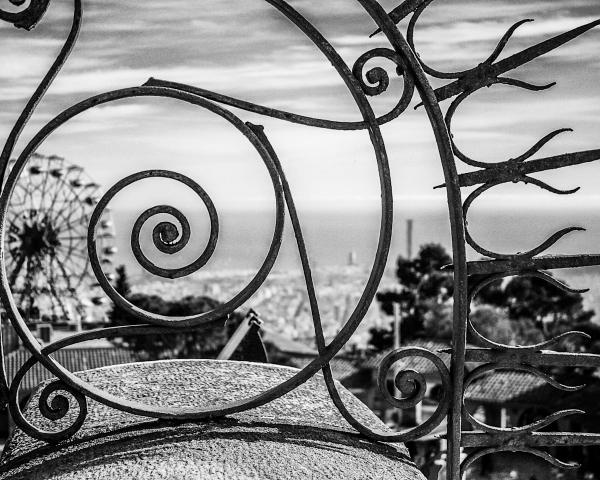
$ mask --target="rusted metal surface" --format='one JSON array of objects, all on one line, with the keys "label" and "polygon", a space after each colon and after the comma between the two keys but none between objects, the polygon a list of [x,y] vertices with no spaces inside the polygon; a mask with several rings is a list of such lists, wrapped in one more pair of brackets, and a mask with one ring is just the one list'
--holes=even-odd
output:
[{"label": "rusted metal surface", "polygon": [[[469,157],[459,150],[452,134],[452,120],[459,106],[478,90],[500,84],[537,91],[549,88],[554,84],[538,86],[503,75],[567,43],[600,24],[600,19],[542,42],[501,60],[497,60],[516,30],[530,19],[522,20],[511,26],[485,61],[462,72],[441,72],[430,67],[420,55],[413,39],[419,18],[434,0],[406,0],[388,14],[376,0],[356,0],[378,28],[373,34],[385,36],[390,47],[374,49],[361,54],[350,68],[330,43],[302,14],[284,0],[265,0],[310,40],[335,69],[356,104],[360,117],[350,122],[334,121],[275,109],[190,85],[152,78],[142,85],[104,93],[79,102],[57,115],[29,139],[21,153],[14,150],[26,124],[67,59],[76,42],[83,16],[82,0],[74,0],[71,30],[60,52],[10,132],[0,156],[0,184],[6,178],[9,159],[17,157],[0,195],[0,297],[10,320],[32,356],[9,386],[4,372],[0,378],[0,385],[16,425],[30,436],[53,444],[71,438],[85,422],[88,398],[122,411],[151,418],[178,421],[220,417],[261,406],[295,389],[322,370],[331,399],[341,414],[359,433],[374,441],[401,442],[427,436],[448,417],[448,479],[458,480],[469,465],[484,456],[506,450],[527,452],[560,467],[572,468],[539,449],[544,446],[599,445],[598,435],[563,432],[538,432],[566,415],[581,414],[578,410],[563,410],[524,427],[503,429],[487,425],[470,414],[464,404],[466,388],[478,377],[492,371],[508,368],[530,372],[558,389],[575,390],[579,387],[564,386],[539,368],[550,366],[600,366],[600,356],[548,351],[564,338],[586,336],[580,332],[569,332],[538,345],[512,346],[495,343],[476,330],[469,318],[469,304],[484,286],[508,276],[535,276],[567,291],[575,291],[551,277],[545,270],[600,265],[600,255],[541,256],[564,235],[584,229],[576,226],[560,230],[538,246],[524,253],[499,253],[483,247],[470,235],[466,221],[470,206],[489,189],[511,182],[529,183],[556,194],[573,194],[577,189],[561,190],[537,179],[529,174],[600,160],[600,149],[530,160],[546,144],[569,128],[551,132],[520,156],[496,164]],[[135,97],[169,98],[198,107],[226,121],[250,142],[261,158],[271,181],[275,200],[275,225],[268,253],[251,281],[235,296],[211,312],[185,317],[165,317],[141,310],[119,295],[104,272],[97,252],[96,229],[102,213],[115,195],[145,178],[167,178],[195,192],[209,212],[210,236],[204,252],[188,266],[163,270],[144,255],[140,246],[142,227],[152,216],[168,214],[175,222],[160,222],[151,233],[154,246],[163,253],[175,256],[193,240],[187,217],[170,205],[158,205],[142,212],[133,226],[131,249],[140,265],[151,274],[169,279],[186,277],[204,266],[213,254],[218,241],[219,223],[217,211],[206,191],[192,179],[168,170],[144,170],[119,181],[101,198],[92,215],[88,231],[88,251],[94,274],[108,298],[139,321],[137,326],[107,328],[82,333],[42,348],[26,325],[15,304],[4,264],[7,208],[17,180],[32,154],[52,132],[78,115],[100,105]],[[426,383],[422,374],[412,371],[396,372],[395,363],[411,355],[425,358],[435,366],[442,380],[442,396],[435,414],[422,424],[401,432],[376,432],[351,414],[335,384],[329,362],[351,337],[363,319],[377,291],[390,253],[393,213],[392,181],[381,126],[400,116],[412,102],[416,91],[429,119],[438,148],[447,195],[453,250],[454,299],[451,367],[449,371],[437,353],[418,348],[394,350],[381,362],[378,378],[382,396],[392,406],[409,409],[422,401]],[[107,338],[134,333],[141,334],[209,328],[222,323],[262,286],[276,260],[281,246],[286,212],[290,217],[303,270],[319,356],[291,378],[253,397],[209,407],[178,409],[117,398],[81,380],[49,356],[52,352],[90,339]],[[226,107],[315,128],[367,131],[373,148],[381,196],[381,218],[378,242],[370,276],[360,299],[334,339],[326,343],[310,262],[292,192],[283,168],[264,128],[245,121]],[[70,408],[77,408],[76,420],[69,426],[46,432],[24,417],[18,403],[19,382],[36,363],[40,363],[59,379],[46,387],[40,399],[39,410],[49,420],[63,419]],[[403,91],[392,110],[376,117],[368,98],[385,93],[390,83],[389,73],[379,66],[366,70],[366,63],[384,59],[395,64],[395,75],[403,79]],[[0,10],[0,19],[22,28],[33,29],[51,3],[47,0],[32,0],[18,13]],[[396,373],[395,384],[402,398],[390,394],[385,381],[391,372]],[[467,263],[466,245],[488,258]],[[478,170],[458,175],[458,160]],[[395,24],[410,16],[405,37]],[[464,370],[466,361],[482,364],[467,375]],[[476,348],[467,348],[466,341],[468,331],[476,338]],[[461,188],[478,186],[463,202]],[[473,448],[461,465],[461,447]],[[435,90],[431,78],[448,82]],[[463,423],[464,417],[476,429],[472,433]],[[454,98],[443,113],[441,102]],[[22,0],[10,0],[15,5],[23,5]]]}]

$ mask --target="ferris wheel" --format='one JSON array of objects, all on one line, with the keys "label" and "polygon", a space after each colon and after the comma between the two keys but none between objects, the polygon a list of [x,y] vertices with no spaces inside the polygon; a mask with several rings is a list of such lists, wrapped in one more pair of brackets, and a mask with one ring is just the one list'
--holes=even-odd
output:
[{"label": "ferris wheel", "polygon": [[[101,195],[100,186],[87,175],[82,167],[70,163],[58,156],[46,156],[34,154],[21,174],[11,197],[6,219],[7,277],[17,305],[27,322],[48,321],[63,323],[79,323],[88,316],[90,308],[101,308],[105,299],[99,295],[100,288],[89,264],[87,246],[87,235],[90,216]],[[109,211],[104,211],[97,234],[102,263],[109,267],[116,250],[113,244],[114,230]]]}]

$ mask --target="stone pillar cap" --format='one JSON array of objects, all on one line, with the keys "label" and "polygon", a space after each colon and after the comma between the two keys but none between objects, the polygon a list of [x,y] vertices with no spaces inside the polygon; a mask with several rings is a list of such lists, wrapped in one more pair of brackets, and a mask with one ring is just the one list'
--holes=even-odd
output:
[{"label": "stone pillar cap", "polygon": [[[0,462],[5,469],[11,463],[15,468],[0,478],[23,479],[83,480],[88,479],[274,479],[387,479],[420,480],[424,478],[411,461],[404,445],[371,442],[357,435],[336,410],[328,394],[323,378],[319,374],[288,394],[264,406],[220,419],[180,423],[157,421],[117,411],[88,399],[89,414],[81,430],[70,440],[56,447],[32,439],[18,430],[8,442]],[[256,395],[296,374],[298,369],[264,364],[208,360],[172,360],[122,365],[80,372],[78,377],[112,394],[150,404],[183,408],[216,405]],[[383,431],[389,430],[369,409],[345,389],[339,385],[345,404],[366,426]],[[46,381],[33,395],[24,415],[36,426],[52,429],[52,424],[42,417],[37,407],[39,395]],[[22,462],[23,454],[36,451],[29,460]]]}]

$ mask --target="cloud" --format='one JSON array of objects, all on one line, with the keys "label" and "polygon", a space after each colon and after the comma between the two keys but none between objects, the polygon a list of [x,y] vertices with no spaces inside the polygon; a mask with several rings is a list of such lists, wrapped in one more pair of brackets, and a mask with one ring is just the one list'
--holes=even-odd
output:
[{"label": "cloud", "polygon": [[[356,120],[359,113],[339,75],[308,38],[266,2],[207,0],[202,2],[150,0],[143,2],[102,1],[85,3],[85,22],[76,48],[40,106],[24,138],[63,109],[91,95],[109,90],[140,85],[151,76],[191,84],[273,107],[325,118]],[[477,148],[497,144],[529,143],[530,138],[562,125],[552,125],[562,119],[579,122],[577,141],[592,146],[597,139],[592,127],[599,117],[598,106],[600,65],[597,55],[600,32],[592,31],[570,44],[512,73],[526,80],[543,81],[558,78],[561,82],[557,93],[516,96],[512,91],[493,88],[471,97],[456,116],[457,139]],[[439,69],[470,68],[487,57],[508,27],[523,17],[537,20],[520,28],[509,44],[505,56],[599,17],[600,5],[596,0],[572,0],[567,3],[548,0],[436,0],[418,22],[416,42],[423,59]],[[95,108],[61,130],[61,135],[46,146],[77,158],[88,157],[99,166],[109,146],[123,145],[123,154],[133,165],[162,160],[171,151],[181,165],[197,154],[199,129],[208,141],[216,140],[206,155],[244,164],[248,146],[243,142],[236,143],[220,132],[216,121],[175,103],[141,99]],[[68,31],[71,14],[69,2],[53,2],[39,28],[29,33],[2,25],[0,84],[0,137],[4,137],[57,53]],[[372,150],[363,131],[330,137],[310,128],[286,125],[287,133],[278,133],[286,162],[293,164],[299,178],[308,164],[313,174],[325,169],[331,177],[350,156],[356,169],[345,169],[349,187],[319,179],[301,184],[305,198],[318,191],[337,199],[349,198],[366,175],[365,165],[372,166]],[[440,177],[432,131],[422,110],[408,111],[384,130],[393,163],[404,168],[394,179],[408,195],[427,194]],[[303,13],[331,42],[350,66],[368,49],[388,46],[382,35],[369,39],[374,23],[358,3],[350,0],[295,1],[290,4]],[[371,101],[379,113],[397,99],[397,88]],[[238,112],[242,119],[268,124],[270,131],[278,131],[278,122]],[[216,161],[205,163],[207,169],[222,168]],[[388,61],[371,61],[385,67],[393,75]],[[388,1],[385,8],[391,9],[398,2]],[[348,140],[355,134],[361,141]],[[377,196],[376,190],[364,194]]]}]

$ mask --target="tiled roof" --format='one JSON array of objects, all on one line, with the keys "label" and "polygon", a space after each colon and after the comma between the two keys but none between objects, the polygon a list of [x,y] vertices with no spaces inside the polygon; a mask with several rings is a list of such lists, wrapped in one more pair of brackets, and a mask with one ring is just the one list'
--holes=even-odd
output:
[{"label": "tiled roof", "polygon": [[[377,369],[383,359],[391,350],[373,355],[362,360],[340,357],[334,357],[330,363],[334,377],[340,381],[347,379],[360,371]],[[431,362],[422,357],[410,357],[396,363],[402,368],[412,369],[424,374],[433,373],[438,371]],[[443,342],[428,340],[415,340],[402,347],[420,347],[438,353],[448,368],[450,364],[450,355],[446,353],[439,353],[440,350],[448,349],[449,345]],[[317,356],[316,352],[313,354],[307,354],[293,353],[286,357],[288,364],[298,368],[302,368],[311,362]]]},{"label": "tiled roof", "polygon": [[294,354],[297,353],[311,355],[316,355],[317,353],[316,349],[308,346],[298,341],[289,338],[279,333],[261,327],[261,337],[265,345],[272,346],[281,352]]},{"label": "tiled roof", "polygon": [[[135,362],[138,361],[136,354],[130,350],[122,348],[70,348],[57,351],[51,356],[69,371],[74,372],[90,369]],[[21,384],[21,390],[22,394],[27,394],[38,385],[42,381],[53,377],[54,376],[38,363],[33,366],[33,367],[26,375]],[[8,354],[5,359],[6,368],[8,380],[11,381],[21,367],[31,356],[27,350],[21,348]]]},{"label": "tiled roof", "polygon": [[[335,357],[331,360],[330,364],[334,378],[341,381],[355,374],[359,370],[351,359]],[[316,358],[316,356],[310,355],[294,355],[287,358],[290,365],[300,369],[303,368]]]},{"label": "tiled roof", "polygon": [[[409,344],[403,344],[402,348],[415,347],[420,347],[438,354],[446,366],[450,367],[450,354],[446,353],[440,353],[441,350],[445,350],[450,348],[449,344],[443,342],[423,339],[411,340]],[[422,357],[415,356],[413,357],[407,357],[399,361],[395,364],[401,369],[411,369],[424,374],[431,374],[437,372],[436,367],[428,360]],[[359,364],[361,368],[370,369],[377,369],[381,363],[385,356],[389,354],[392,350],[387,350],[369,357]]]},{"label": "tiled roof", "polygon": [[489,373],[475,380],[469,387],[466,392],[466,398],[469,400],[484,403],[501,403],[523,401],[528,397],[536,390],[544,387],[546,383],[544,380],[530,373],[526,372],[510,370],[498,370]]},{"label": "tiled roof", "polygon": [[[512,370],[495,370],[475,380],[468,388],[466,394],[467,399],[475,402],[493,404],[510,402],[517,403],[529,403],[534,399],[539,400],[545,393],[548,386],[541,378],[527,372]],[[447,350],[451,347],[444,342],[422,339],[418,339],[402,345],[402,347],[421,347],[438,354],[446,365],[450,367],[450,354],[440,351]],[[421,357],[408,357],[396,363],[400,369],[411,369],[426,375],[436,373],[436,368],[431,362]],[[360,368],[371,369],[377,369],[383,359],[391,350],[388,350],[369,357],[360,364]]]}]

